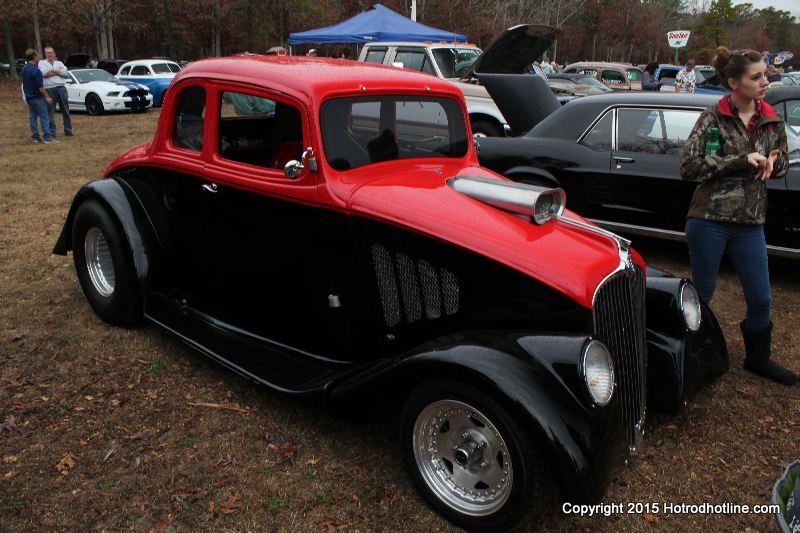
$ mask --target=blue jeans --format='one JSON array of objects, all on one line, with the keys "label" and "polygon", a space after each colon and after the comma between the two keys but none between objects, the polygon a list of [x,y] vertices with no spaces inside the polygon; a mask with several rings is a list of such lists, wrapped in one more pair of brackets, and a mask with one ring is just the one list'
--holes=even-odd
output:
[{"label": "blue jeans", "polygon": [[702,301],[709,305],[714,294],[721,258],[726,253],[738,276],[743,290],[747,307],[745,330],[752,332],[760,331],[770,326],[771,295],[766,244],[763,225],[749,225],[690,218],[686,221],[686,235],[689,248],[692,272],[692,280]]},{"label": "blue jeans", "polygon": [[40,139],[37,121],[37,117],[41,126],[43,137],[48,140],[52,137],[48,128],[48,113],[46,100],[42,96],[42,98],[27,99],[29,114],[29,120],[32,138],[32,139],[36,140]]},{"label": "blue jeans", "polygon": [[57,102],[60,107],[63,118],[64,133],[68,134],[72,134],[72,127],[71,118],[68,105],[68,93],[65,86],[48,88],[47,91],[51,98],[52,102],[48,107],[49,129],[49,135],[56,136],[55,110]]}]

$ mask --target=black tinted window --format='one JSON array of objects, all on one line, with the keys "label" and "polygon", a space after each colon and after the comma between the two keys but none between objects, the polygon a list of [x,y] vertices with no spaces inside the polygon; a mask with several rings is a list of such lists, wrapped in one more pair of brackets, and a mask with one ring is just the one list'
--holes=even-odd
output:
[{"label": "black tinted window", "polygon": [[596,148],[606,150],[611,150],[612,130],[612,112],[608,111],[605,115],[592,129],[583,140],[583,144]]},{"label": "black tinted window", "polygon": [[386,48],[381,48],[377,49],[371,48],[367,51],[365,61],[369,63],[373,63],[382,64],[384,60],[387,50]]},{"label": "black tinted window", "polygon": [[403,68],[433,74],[434,72],[433,68],[425,52],[421,50],[417,51],[405,50],[398,50],[395,55],[395,62],[403,63]]},{"label": "black tinted window", "polygon": [[345,170],[373,163],[390,160],[433,157],[461,157],[465,155],[468,147],[466,129],[462,110],[456,101],[444,98],[428,98],[401,96],[384,96],[380,97],[347,98],[331,100],[324,104],[321,111],[321,122],[325,155],[329,165],[338,170]]},{"label": "black tinted window", "polygon": [[132,70],[131,75],[135,76],[140,75],[149,75],[150,73],[147,67],[145,66],[134,66]]},{"label": "black tinted window", "polygon": [[200,152],[203,148],[204,121],[206,104],[206,97],[204,89],[200,87],[189,87],[181,92],[177,99],[177,107],[174,124],[173,135],[173,142],[176,146]]}]

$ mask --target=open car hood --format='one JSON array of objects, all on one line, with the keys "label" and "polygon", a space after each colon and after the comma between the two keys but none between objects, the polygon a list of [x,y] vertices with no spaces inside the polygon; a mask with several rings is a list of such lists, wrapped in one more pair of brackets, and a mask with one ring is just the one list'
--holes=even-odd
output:
[{"label": "open car hood", "polygon": [[516,74],[527,73],[527,69],[553,42],[558,32],[555,28],[542,25],[523,24],[508,29],[498,36],[463,75],[462,80],[470,79],[477,74],[494,73]]},{"label": "open car hood", "polygon": [[531,129],[548,116],[560,108],[561,104],[543,78],[538,76],[515,74],[494,74],[478,73],[479,81],[486,89],[508,122],[514,136],[519,136]]},{"label": "open car hood", "polygon": [[83,68],[87,66],[90,58],[88,54],[82,53],[78,53],[72,54],[64,61],[65,66],[69,69]]}]

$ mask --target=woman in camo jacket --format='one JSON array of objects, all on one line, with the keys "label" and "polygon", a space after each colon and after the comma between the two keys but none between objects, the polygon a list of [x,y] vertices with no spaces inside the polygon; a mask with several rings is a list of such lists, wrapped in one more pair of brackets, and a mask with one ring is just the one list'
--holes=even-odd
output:
[{"label": "woman in camo jacket", "polygon": [[[708,304],[713,296],[722,255],[727,254],[741,282],[747,306],[746,319],[740,323],[746,351],[744,368],[775,381],[790,385],[798,382],[798,376],[770,359],[772,323],[770,319],[771,297],[764,226],[767,206],[766,180],[784,178],[788,169],[787,140],[783,122],[772,107],[762,100],[768,86],[761,54],[752,50],[731,51],[724,47],[718,47],[713,63],[719,78],[732,91],[716,104],[702,113],[684,148],[681,161],[681,175],[683,179],[700,181],[693,197],[687,217],[686,232],[690,255],[693,281],[702,300]],[[718,129],[720,146],[717,150],[712,140],[712,128]]]}]

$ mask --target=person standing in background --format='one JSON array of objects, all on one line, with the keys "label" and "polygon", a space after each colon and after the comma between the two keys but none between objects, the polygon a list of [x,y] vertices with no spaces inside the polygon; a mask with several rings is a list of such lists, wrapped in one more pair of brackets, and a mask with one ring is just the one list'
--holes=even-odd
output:
[{"label": "person standing in background", "polygon": [[655,73],[658,67],[658,62],[652,61],[645,66],[642,82],[642,90],[647,91],[659,91],[664,82],[655,80]]},{"label": "person standing in background", "polygon": [[57,60],[55,50],[51,45],[45,48],[45,59],[40,61],[38,66],[42,73],[44,80],[44,86],[50,96],[51,101],[48,106],[49,132],[52,137],[56,137],[55,108],[56,104],[58,104],[62,113],[64,132],[66,136],[73,136],[72,126],[68,103],[68,95],[66,87],[67,68],[62,62]]},{"label": "person standing in background", "polygon": [[690,256],[693,282],[702,301],[709,305],[714,294],[722,255],[727,255],[740,280],[746,304],[746,317],[739,325],[744,341],[746,355],[743,366],[746,370],[788,386],[798,382],[798,375],[771,360],[771,293],[764,227],[767,210],[767,179],[782,179],[788,172],[787,134],[783,120],[769,104],[763,101],[768,85],[761,53],[751,50],[731,50],[720,46],[712,63],[720,80],[731,92],[701,114],[685,145],[681,158],[680,173],[682,179],[700,181],[693,195],[687,217],[685,230]]},{"label": "person standing in background", "polygon": [[[24,56],[28,62],[21,71],[23,93],[29,112],[29,121],[33,143],[38,143],[43,140],[47,144],[59,143],[50,134],[48,126],[47,113],[47,106],[53,102],[44,87],[42,74],[37,65],[39,61],[38,54],[34,49],[27,49]],[[39,125],[41,124],[42,136],[39,135]]]},{"label": "person standing in background", "polygon": [[696,75],[694,71],[695,62],[693,59],[689,59],[685,64],[685,68],[678,72],[675,79],[675,92],[694,93],[696,82]]}]

